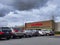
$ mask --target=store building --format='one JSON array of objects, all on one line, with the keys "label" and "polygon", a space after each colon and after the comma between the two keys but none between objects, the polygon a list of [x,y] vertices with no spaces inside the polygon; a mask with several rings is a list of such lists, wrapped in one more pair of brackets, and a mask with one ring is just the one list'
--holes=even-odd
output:
[{"label": "store building", "polygon": [[60,31],[60,22],[56,22],[58,23],[55,23],[55,31]]},{"label": "store building", "polygon": [[55,24],[53,20],[49,20],[47,21],[41,21],[28,23],[25,23],[25,29],[29,29],[27,30],[32,29],[32,30],[39,29],[44,29],[51,30],[55,30]]}]

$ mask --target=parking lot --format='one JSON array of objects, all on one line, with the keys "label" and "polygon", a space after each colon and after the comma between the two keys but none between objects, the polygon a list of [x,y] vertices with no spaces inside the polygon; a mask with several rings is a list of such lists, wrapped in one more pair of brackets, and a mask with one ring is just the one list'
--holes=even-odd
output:
[{"label": "parking lot", "polygon": [[60,36],[39,36],[41,37],[36,37],[26,38],[16,39],[4,40],[0,40],[0,45],[60,45]]}]

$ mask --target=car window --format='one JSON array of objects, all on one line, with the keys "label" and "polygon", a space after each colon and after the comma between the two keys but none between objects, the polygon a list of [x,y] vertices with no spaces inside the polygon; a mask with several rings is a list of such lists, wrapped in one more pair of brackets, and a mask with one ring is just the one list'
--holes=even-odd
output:
[{"label": "car window", "polygon": [[3,32],[11,32],[11,29],[8,27],[3,27],[1,28]]},{"label": "car window", "polygon": [[2,31],[1,27],[0,30],[1,31]]},{"label": "car window", "polygon": [[25,32],[31,32],[31,30],[25,30]]},{"label": "car window", "polygon": [[4,32],[11,32],[11,30],[1,30]]},{"label": "car window", "polygon": [[13,30],[23,31],[22,30],[24,29],[18,28],[13,28]]}]

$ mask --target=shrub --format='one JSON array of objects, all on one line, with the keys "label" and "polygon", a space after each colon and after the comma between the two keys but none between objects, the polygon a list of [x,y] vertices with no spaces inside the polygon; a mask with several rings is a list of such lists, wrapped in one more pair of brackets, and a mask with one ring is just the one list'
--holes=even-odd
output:
[{"label": "shrub", "polygon": [[56,31],[55,34],[60,34],[60,31]]}]

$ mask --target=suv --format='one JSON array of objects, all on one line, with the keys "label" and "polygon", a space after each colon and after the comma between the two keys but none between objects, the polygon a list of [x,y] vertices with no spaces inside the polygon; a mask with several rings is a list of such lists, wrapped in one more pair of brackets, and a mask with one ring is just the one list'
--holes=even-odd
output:
[{"label": "suv", "polygon": [[0,27],[0,39],[4,38],[8,40],[9,39],[11,38],[11,29],[8,27]]},{"label": "suv", "polygon": [[23,29],[17,28],[11,28],[11,35],[12,33],[11,37],[13,38],[17,37],[22,38],[24,34],[23,31]]}]

